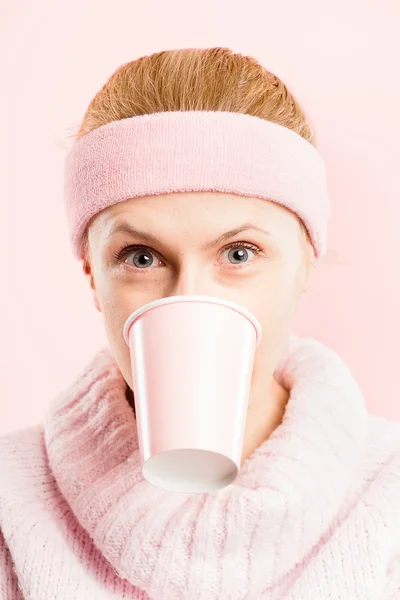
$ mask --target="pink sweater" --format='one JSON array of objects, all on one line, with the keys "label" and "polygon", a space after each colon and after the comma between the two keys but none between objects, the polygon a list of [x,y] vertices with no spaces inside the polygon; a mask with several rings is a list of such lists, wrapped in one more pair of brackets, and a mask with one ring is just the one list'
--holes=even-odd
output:
[{"label": "pink sweater", "polygon": [[400,600],[400,424],[367,413],[361,394],[343,361],[332,351],[313,340],[292,338],[275,376],[291,392],[282,424],[246,461],[234,483],[217,492],[194,495],[165,492],[149,484],[141,475],[134,414],[125,396],[126,384],[108,346],[100,350],[71,386],[50,404],[43,424],[0,438],[0,600],[106,600],[110,599],[197,600]]}]

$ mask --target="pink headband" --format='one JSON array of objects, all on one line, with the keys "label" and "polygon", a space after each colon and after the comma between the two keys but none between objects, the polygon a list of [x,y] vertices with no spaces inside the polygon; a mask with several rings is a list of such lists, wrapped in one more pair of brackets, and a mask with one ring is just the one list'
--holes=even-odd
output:
[{"label": "pink headband", "polygon": [[130,198],[175,192],[202,191],[224,192],[273,201],[294,212],[302,221],[308,231],[317,258],[325,254],[327,222],[330,213],[324,161],[318,151],[306,140],[290,129],[254,116],[228,112],[196,111],[177,111],[138,116],[112,122],[98,128],[76,141],[66,158],[65,181],[65,202],[73,252],[77,259],[82,259],[82,240],[88,222],[97,213],[105,208]]}]

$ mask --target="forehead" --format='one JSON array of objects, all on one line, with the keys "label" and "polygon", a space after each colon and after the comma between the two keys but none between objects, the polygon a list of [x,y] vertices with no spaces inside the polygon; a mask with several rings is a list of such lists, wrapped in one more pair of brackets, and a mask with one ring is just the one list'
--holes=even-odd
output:
[{"label": "forehead", "polygon": [[195,219],[192,225],[209,222],[216,226],[232,223],[236,218],[241,219],[251,217],[264,220],[262,224],[290,222],[294,218],[297,222],[297,216],[292,213],[282,206],[274,202],[253,197],[246,197],[229,193],[215,192],[175,192],[172,193],[131,198],[108,207],[96,215],[92,221],[102,228],[111,226],[119,218],[142,218],[151,221],[151,225],[155,226],[159,223],[170,223],[183,221],[187,219]]}]

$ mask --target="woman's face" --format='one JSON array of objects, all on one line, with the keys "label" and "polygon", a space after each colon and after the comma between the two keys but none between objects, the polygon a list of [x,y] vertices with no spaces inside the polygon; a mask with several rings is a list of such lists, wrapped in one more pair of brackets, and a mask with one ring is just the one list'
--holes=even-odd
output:
[{"label": "woman's face", "polygon": [[299,297],[306,286],[311,248],[296,216],[279,205],[261,199],[244,197],[226,193],[202,192],[168,194],[131,199],[111,206],[96,215],[89,227],[89,244],[90,260],[84,267],[93,291],[95,306],[102,314],[109,343],[123,376],[133,390],[129,350],[123,338],[123,325],[131,313],[148,302],[168,296],[194,294],[209,295],[235,302],[252,312],[260,322],[262,329],[262,340],[256,351],[252,383],[252,395],[268,385],[290,331]]}]

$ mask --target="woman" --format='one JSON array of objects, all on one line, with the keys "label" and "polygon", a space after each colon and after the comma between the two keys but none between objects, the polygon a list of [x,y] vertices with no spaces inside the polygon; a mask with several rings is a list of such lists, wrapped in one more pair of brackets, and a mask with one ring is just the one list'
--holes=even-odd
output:
[{"label": "woman", "polygon": [[[32,599],[204,599],[367,600],[400,598],[400,425],[368,414],[362,397],[346,365],[333,351],[314,340],[289,335],[298,301],[325,249],[328,206],[322,162],[301,108],[282,82],[254,60],[223,48],[165,51],[120,66],[90,103],[66,166],[66,199],[72,246],[91,287],[95,306],[102,314],[109,344],[95,355],[75,381],[50,405],[43,424],[2,438],[0,486],[0,595],[3,600]],[[215,493],[172,494],[148,483],[141,473],[129,349],[122,336],[123,323],[135,309],[154,299],[183,294],[206,294],[236,302],[252,312],[261,323],[263,336],[255,356],[240,471],[234,483]]]}]

